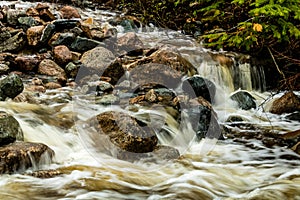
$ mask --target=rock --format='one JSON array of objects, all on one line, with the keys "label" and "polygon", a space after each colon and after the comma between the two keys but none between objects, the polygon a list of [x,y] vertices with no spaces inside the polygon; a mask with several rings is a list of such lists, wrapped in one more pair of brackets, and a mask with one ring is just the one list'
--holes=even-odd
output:
[{"label": "rock", "polygon": [[47,9],[43,9],[39,10],[39,12],[40,18],[46,22],[52,21],[56,19],[56,18],[53,14],[52,12]]},{"label": "rock", "polygon": [[24,87],[23,83],[21,79],[18,75],[15,74],[11,74],[4,78],[5,79],[0,80],[0,100],[3,101],[8,97],[10,98],[14,98],[23,91]]},{"label": "rock", "polygon": [[117,158],[123,160],[129,161],[132,162],[140,160],[142,160],[145,162],[158,162],[171,160],[178,159],[180,155],[178,150],[172,147],[169,146],[157,145],[152,152],[144,153],[136,153],[125,151],[119,151],[117,155]]},{"label": "rock", "polygon": [[97,47],[93,49],[86,52],[82,55],[81,60],[80,60],[84,67],[80,68],[79,74],[80,73],[86,73],[86,69],[89,73],[85,75],[92,74],[90,75],[95,74],[105,77],[107,77],[111,78],[111,84],[116,84],[122,76],[124,76],[125,71],[124,70],[122,66],[119,62],[115,61],[115,57],[113,53],[107,49],[103,47]]},{"label": "rock", "polygon": [[187,113],[189,117],[189,121],[190,121],[193,128],[196,133],[198,139],[205,138],[203,137],[212,138],[223,139],[223,136],[221,132],[221,129],[217,120],[217,116],[212,107],[210,103],[202,97],[201,96],[197,98],[190,100],[189,103],[188,108],[186,108],[186,113]]},{"label": "rock", "polygon": [[30,72],[37,68],[38,64],[40,63],[40,59],[38,57],[34,56],[19,56],[15,58],[15,61],[17,65],[17,69],[22,71],[26,71]]},{"label": "rock", "polygon": [[57,32],[62,31],[67,29],[71,29],[80,25],[79,20],[77,19],[60,19],[53,21],[54,26],[55,24],[56,30]]},{"label": "rock", "polygon": [[72,78],[76,78],[79,68],[79,66],[74,64],[73,62],[70,62],[66,65],[65,70],[65,71],[68,77]]},{"label": "rock", "polygon": [[8,65],[4,64],[0,64],[0,75],[7,74],[9,72],[10,68],[9,69]]},{"label": "rock", "polygon": [[88,39],[83,37],[77,36],[74,42],[71,44],[70,48],[75,51],[82,52],[84,52],[92,49],[98,46],[103,47],[105,46],[104,43],[91,39]]},{"label": "rock", "polygon": [[26,10],[26,15],[29,16],[36,16],[34,17],[39,16],[39,12],[34,8],[31,7]]},{"label": "rock", "polygon": [[183,91],[188,94],[191,98],[196,97],[202,96],[205,99],[211,103],[214,101],[215,94],[216,90],[216,85],[215,87],[214,83],[207,79],[203,78],[199,76],[192,76],[194,77],[190,77],[183,81],[182,86]]},{"label": "rock", "polygon": [[26,16],[26,12],[23,10],[9,9],[7,12],[7,23],[12,26],[14,26],[18,25],[18,18],[20,17],[24,17]]},{"label": "rock", "polygon": [[296,153],[300,155],[300,142],[298,142],[298,143],[294,145],[291,149],[296,152]]},{"label": "rock", "polygon": [[104,93],[108,93],[113,91],[113,86],[109,83],[105,81],[99,81],[95,83],[96,85],[96,91],[99,92]]},{"label": "rock", "polygon": [[278,99],[275,100],[272,105],[270,109],[270,112],[276,114],[291,113],[296,111],[300,111],[300,101],[299,97],[292,92],[288,92]]},{"label": "rock", "polygon": [[30,16],[31,17],[19,17],[18,20],[19,24],[23,27],[24,27],[25,30],[29,28],[29,27],[36,26],[39,24],[35,19],[36,18],[34,18]]},{"label": "rock", "polygon": [[152,130],[142,122],[132,117],[125,113],[111,111],[109,112],[105,112],[100,114],[96,116],[97,120],[97,129],[100,134],[104,134],[108,135],[112,143],[122,149],[130,152],[141,153],[149,152],[153,151],[157,144],[158,140],[154,131]]},{"label": "rock", "polygon": [[255,109],[256,109],[256,104],[255,99],[252,95],[245,91],[239,91],[230,96],[231,99],[237,102],[239,108],[246,110]]},{"label": "rock", "polygon": [[77,9],[73,7],[69,6],[65,6],[61,8],[60,11],[61,14],[63,19],[81,18],[81,17]]},{"label": "rock", "polygon": [[16,142],[9,144],[0,148],[0,174],[9,173],[14,173],[20,171],[22,171],[30,167],[35,166],[39,166],[47,158],[52,158],[55,152],[48,147],[46,145],[39,143],[19,142]]},{"label": "rock", "polygon": [[40,170],[29,173],[24,174],[26,175],[31,176],[38,178],[51,178],[59,176],[63,174],[60,170],[55,169],[52,169],[48,170]]},{"label": "rock", "polygon": [[228,117],[226,121],[228,123],[234,123],[246,121],[242,116],[232,115]]},{"label": "rock", "polygon": [[2,146],[13,142],[17,140],[23,140],[23,133],[22,131],[19,123],[14,117],[3,111],[0,111],[0,146]]},{"label": "rock", "polygon": [[44,27],[45,26],[36,26],[32,27],[31,26],[28,30],[27,28],[27,36],[28,44],[32,46],[36,46],[39,42],[43,33]]},{"label": "rock", "polygon": [[300,122],[300,112],[294,112],[296,113],[292,113],[286,116],[287,119],[296,121]]},{"label": "rock", "polygon": [[55,25],[53,24],[47,24],[44,29],[40,39],[40,41],[42,44],[46,44],[51,37],[52,35],[55,31]]},{"label": "rock", "polygon": [[120,51],[125,51],[127,54],[131,52],[137,52],[141,53],[144,47],[144,46],[143,42],[139,39],[135,32],[129,32],[125,34],[117,39],[118,46]]},{"label": "rock", "polygon": [[48,42],[49,45],[51,46],[64,45],[68,47],[69,48],[71,48],[71,44],[74,42],[75,38],[75,34],[74,33],[70,33],[66,32],[68,33],[57,33],[51,37],[51,38]]},{"label": "rock", "polygon": [[85,34],[88,38],[93,39],[100,41],[103,41],[105,37],[105,34],[103,28],[101,28],[101,25],[92,18],[88,18],[88,19],[82,22],[81,24],[81,28]]},{"label": "rock", "polygon": [[113,94],[107,94],[99,97],[95,97],[95,103],[98,104],[104,105],[106,106],[119,104],[120,100],[119,97],[118,97]]},{"label": "rock", "polygon": [[71,60],[72,62],[72,54],[68,47],[63,45],[60,45],[53,48],[53,54],[55,62],[60,65],[64,65],[70,62]]},{"label": "rock", "polygon": [[38,67],[38,73],[42,74],[43,75],[54,76],[61,77],[59,76],[66,77],[66,75],[63,69],[53,61],[49,59],[45,59],[41,61]]},{"label": "rock", "polygon": [[53,82],[49,82],[45,84],[45,88],[48,89],[57,89],[63,87],[58,83]]},{"label": "rock", "polygon": [[130,81],[131,81],[139,85],[154,84],[163,86],[167,88],[176,88],[180,82],[182,77],[180,72],[173,70],[171,66],[155,63],[146,63],[148,64],[143,64],[135,67],[134,69],[130,70]]},{"label": "rock", "polygon": [[[25,33],[21,30],[6,31],[2,29],[0,33],[0,54],[1,52],[12,51],[17,51],[21,49],[25,46],[26,41],[24,39],[25,37]],[[8,37],[3,37],[3,32],[5,35],[6,33]]]},{"label": "rock", "polygon": [[170,68],[170,73],[179,72],[182,76],[185,75],[191,76],[197,73],[197,71],[193,65],[187,60],[181,56],[180,52],[174,47],[171,47],[166,45],[162,47],[157,50],[154,49],[150,55],[139,60],[127,66],[128,69],[131,69],[137,66],[148,63],[155,63],[167,66]]}]

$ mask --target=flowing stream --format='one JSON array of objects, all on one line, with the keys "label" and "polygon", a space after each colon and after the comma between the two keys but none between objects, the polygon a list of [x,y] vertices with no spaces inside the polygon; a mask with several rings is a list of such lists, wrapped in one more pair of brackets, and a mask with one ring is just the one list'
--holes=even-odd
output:
[{"label": "flowing stream", "polygon": [[[203,139],[199,142],[195,142],[191,133],[185,134],[186,138],[181,138],[182,143],[173,144],[181,152],[181,157],[177,160],[155,163],[138,161],[133,163],[122,161],[98,151],[101,144],[97,144],[88,131],[78,124],[80,120],[85,120],[93,115],[108,109],[114,110],[123,109],[117,106],[106,108],[91,101],[82,102],[75,94],[72,88],[65,87],[57,90],[49,90],[43,95],[38,98],[42,101],[51,103],[37,105],[25,103],[5,102],[0,102],[0,109],[12,114],[20,123],[26,141],[44,143],[55,151],[54,161],[50,165],[47,160],[28,170],[29,172],[39,169],[58,169],[64,174],[50,178],[38,178],[22,174],[0,175],[0,199],[35,199],[39,200],[56,199],[145,199],[153,200],[160,199],[277,199],[300,199],[300,181],[299,156],[291,150],[283,147],[267,147],[257,140],[249,140],[245,143],[240,143],[232,139],[218,140]],[[295,121],[287,120],[282,116],[265,112],[272,100],[270,92],[264,91],[265,85],[261,69],[253,67],[244,63],[234,63],[237,70],[223,67],[214,62],[203,58],[203,53],[208,51],[192,40],[174,31],[161,30],[153,27],[138,30],[138,35],[146,45],[151,46],[163,44],[170,44],[177,47],[184,57],[197,67],[199,74],[213,81],[217,85],[216,100],[213,107],[218,115],[219,124],[223,124],[230,115],[243,116],[249,123],[276,130],[278,134],[300,129],[300,124]],[[236,90],[248,90],[256,99],[258,108],[246,111],[237,108],[237,105],[228,97]],[[86,17],[90,16],[104,22],[109,19],[115,17],[115,13],[104,11],[90,11],[86,10],[81,13]],[[68,122],[74,121],[74,116],[79,119],[74,126],[67,126]],[[119,35],[122,35],[123,27],[119,27]],[[168,143],[161,138],[161,143]],[[174,134],[181,134],[173,130]],[[158,112],[157,116],[164,115]],[[83,137],[82,132],[88,136]],[[188,127],[184,131],[189,132]]]}]

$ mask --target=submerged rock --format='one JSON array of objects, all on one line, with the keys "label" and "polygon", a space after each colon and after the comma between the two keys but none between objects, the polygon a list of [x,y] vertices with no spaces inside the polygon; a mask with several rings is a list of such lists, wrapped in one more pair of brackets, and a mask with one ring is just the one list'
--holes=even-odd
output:
[{"label": "submerged rock", "polygon": [[300,98],[292,92],[288,92],[281,97],[273,102],[270,112],[276,114],[291,113],[296,111],[300,111]]},{"label": "submerged rock", "polygon": [[17,140],[23,140],[23,133],[22,131],[19,123],[14,117],[3,111],[0,111],[0,146],[2,146],[13,142]]},{"label": "submerged rock", "polygon": [[4,78],[5,79],[0,80],[0,100],[3,101],[8,97],[9,98],[14,98],[23,91],[24,87],[23,83],[21,79],[18,75],[14,74],[11,74]]},{"label": "submerged rock", "polygon": [[189,77],[189,78],[183,81],[182,87],[183,91],[193,98],[193,97],[197,97],[201,96],[205,99],[211,103],[214,101],[215,94],[216,90],[216,87],[213,82],[207,79],[203,78],[199,76],[192,76],[194,77]]},{"label": "submerged rock", "polygon": [[105,112],[100,114],[96,116],[96,127],[100,134],[105,134],[109,136],[111,142],[123,150],[136,153],[142,153],[149,152],[153,151],[156,145],[157,145],[158,139],[154,131],[149,128],[145,123],[136,119],[125,113],[119,112],[109,111],[111,112]]},{"label": "submerged rock", "polygon": [[237,102],[239,108],[246,110],[249,110],[253,108],[256,109],[256,104],[255,99],[252,95],[245,91],[239,91],[230,96],[231,99]]},{"label": "submerged rock", "polygon": [[135,32],[129,32],[123,35],[124,36],[119,37],[117,41],[118,45],[120,51],[125,51],[125,53],[139,52],[140,53],[144,47],[144,46],[143,42],[139,39]]},{"label": "submerged rock", "polygon": [[[38,166],[40,162],[45,162],[45,159],[51,159],[54,154],[54,151],[47,146],[43,144],[39,143],[19,142],[15,142],[2,147],[0,147],[0,174],[7,173],[14,173],[16,172],[25,170],[30,167],[34,166]],[[40,163],[43,164],[45,163]]]}]

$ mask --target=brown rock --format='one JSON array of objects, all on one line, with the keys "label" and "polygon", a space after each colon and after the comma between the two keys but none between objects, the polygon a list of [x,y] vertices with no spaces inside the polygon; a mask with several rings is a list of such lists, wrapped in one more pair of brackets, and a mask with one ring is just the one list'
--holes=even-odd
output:
[{"label": "brown rock", "polygon": [[81,28],[85,34],[88,38],[102,41],[105,37],[105,35],[104,31],[101,27],[101,25],[92,18],[88,18],[88,19],[82,22],[81,23]]},{"label": "brown rock", "polygon": [[56,63],[60,65],[64,65],[71,61],[72,61],[72,54],[68,47],[63,45],[59,45],[59,46],[54,47],[53,52],[54,59]]},{"label": "brown rock", "polygon": [[44,27],[45,26],[33,26],[35,27],[30,27],[27,31],[27,36],[28,44],[34,46],[36,46],[39,42],[43,33]]},{"label": "brown rock", "polygon": [[39,11],[40,17],[42,19],[47,22],[50,21],[52,21],[56,19],[52,12],[47,9],[43,9]]},{"label": "brown rock", "polygon": [[26,12],[27,15],[30,16],[39,16],[39,12],[34,8],[30,7],[32,8],[28,8]]},{"label": "brown rock", "polygon": [[52,158],[55,152],[48,147],[46,145],[39,143],[19,142],[15,142],[8,145],[4,146],[0,148],[0,174],[7,173],[12,173],[29,168],[30,167],[42,164],[43,158],[48,158],[46,157]]},{"label": "brown rock", "polygon": [[41,170],[35,171],[31,173],[26,173],[26,175],[27,175],[39,178],[52,178],[63,174],[60,170],[52,169],[48,170]]},{"label": "brown rock", "polygon": [[67,19],[77,18],[81,18],[81,17],[77,9],[73,7],[69,6],[64,6],[60,11],[62,15],[62,18]]},{"label": "brown rock", "polygon": [[38,73],[45,75],[54,76],[62,77],[66,77],[66,75],[63,69],[53,61],[49,59],[43,59],[45,60],[41,61],[38,67]]},{"label": "brown rock", "polygon": [[144,49],[144,45],[143,43],[134,32],[129,32],[118,38],[117,42],[120,50],[128,53],[129,52],[136,51],[140,51],[142,52],[143,47]]},{"label": "brown rock", "polygon": [[157,144],[158,140],[154,131],[152,130],[142,122],[132,117],[125,113],[117,112],[109,111],[111,112],[105,112],[100,114],[96,116],[98,124],[96,128],[100,133],[108,135],[113,144],[117,145],[119,147],[123,150],[138,153],[152,152]]},{"label": "brown rock", "polygon": [[273,103],[271,107],[270,112],[276,114],[291,113],[296,111],[300,111],[300,101],[299,97],[292,92],[288,92],[278,99],[276,99]]},{"label": "brown rock", "polygon": [[34,8],[38,11],[40,11],[44,9],[48,9],[49,7],[49,5],[45,3],[38,3],[36,7]]},{"label": "brown rock", "polygon": [[48,89],[57,89],[63,87],[58,83],[53,82],[49,82],[45,84],[45,87]]},{"label": "brown rock", "polygon": [[33,71],[38,65],[40,61],[38,57],[34,56],[18,56],[15,60],[16,63],[19,70],[24,71]]}]

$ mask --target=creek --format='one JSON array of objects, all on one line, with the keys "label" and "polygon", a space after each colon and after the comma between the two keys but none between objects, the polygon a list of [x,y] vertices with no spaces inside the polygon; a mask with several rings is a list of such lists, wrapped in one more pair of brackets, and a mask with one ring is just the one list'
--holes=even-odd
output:
[{"label": "creek", "polygon": [[[159,199],[285,199],[300,199],[300,156],[288,148],[276,146],[266,147],[259,139],[243,139],[239,140],[228,138],[221,140],[204,138],[200,141],[195,140],[193,131],[189,129],[188,122],[183,119],[180,123],[187,127],[182,130],[178,130],[169,123],[167,129],[176,136],[182,134],[176,140],[171,142],[166,139],[161,138],[159,143],[171,145],[179,150],[181,156],[177,160],[158,162],[145,162],[141,161],[129,162],[117,159],[103,152],[101,148],[107,144],[103,139],[96,136],[80,123],[94,115],[109,110],[124,110],[119,105],[103,106],[96,103],[94,99],[85,99],[70,86],[51,90],[36,98],[45,103],[40,105],[25,103],[17,103],[12,101],[0,102],[0,109],[12,114],[19,122],[24,134],[25,141],[44,143],[55,151],[54,161],[50,163],[45,158],[44,163],[39,163],[26,171],[59,169],[63,174],[49,178],[39,178],[23,174],[5,174],[0,176],[0,199],[37,199],[41,200],[56,199],[146,199],[150,200]],[[176,47],[184,57],[196,67],[199,74],[215,83],[217,87],[215,101],[213,107],[218,116],[218,120],[221,125],[226,125],[226,121],[230,115],[243,117],[249,124],[274,130],[279,134],[300,129],[299,122],[286,119],[284,115],[277,115],[266,112],[273,99],[281,96],[284,92],[274,95],[269,91],[265,91],[265,82],[262,69],[250,65],[246,63],[235,63],[235,68],[225,67],[212,60],[202,57],[205,53],[213,51],[202,48],[200,44],[178,32],[154,27],[144,27],[135,30],[140,38],[147,47],[168,44]],[[230,95],[237,90],[246,90],[254,96],[257,105],[257,109],[243,110],[238,108],[235,102],[230,99]],[[87,9],[80,12],[83,18],[91,17],[104,23],[120,14],[101,10],[92,11]],[[145,113],[152,113],[154,121],[168,118],[162,110],[140,110],[135,116],[140,117]],[[118,26],[118,36],[124,34],[124,27]],[[75,120],[75,126],[68,126],[67,122]],[[25,2],[18,2],[19,7],[25,6]],[[12,3],[3,1],[0,5]]]}]

